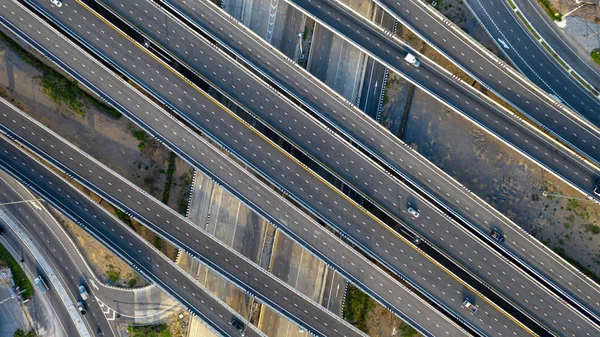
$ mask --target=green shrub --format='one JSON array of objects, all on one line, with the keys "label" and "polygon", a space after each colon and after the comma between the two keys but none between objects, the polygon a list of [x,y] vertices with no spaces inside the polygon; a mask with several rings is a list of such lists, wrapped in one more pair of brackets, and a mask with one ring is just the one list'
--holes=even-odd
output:
[{"label": "green shrub", "polygon": [[349,285],[344,302],[343,313],[344,319],[362,331],[368,334],[368,329],[366,323],[368,313],[375,305],[374,301],[366,294],[361,291],[353,285]]},{"label": "green shrub", "polygon": [[21,266],[13,257],[10,253],[4,246],[0,244],[0,261],[3,261],[10,269],[13,275],[15,285],[19,287],[20,291],[25,291],[20,295],[24,298],[28,298],[32,297],[34,293],[32,284],[21,267]]},{"label": "green shrub", "polygon": [[591,55],[592,59],[598,64],[600,65],[600,48],[595,48],[597,49],[592,50]]},{"label": "green shrub", "polygon": [[552,4],[548,1],[550,0],[538,0],[536,1],[540,4],[547,14],[552,20],[561,21],[562,19],[562,14],[558,12],[558,10],[552,6]]}]

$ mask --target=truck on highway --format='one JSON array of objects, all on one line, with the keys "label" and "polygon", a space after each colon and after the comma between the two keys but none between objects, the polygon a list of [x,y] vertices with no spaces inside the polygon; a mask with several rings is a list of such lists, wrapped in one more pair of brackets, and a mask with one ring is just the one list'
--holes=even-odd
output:
[{"label": "truck on highway", "polygon": [[82,314],[80,315],[84,315],[86,314],[86,310],[84,304],[80,301],[77,302],[77,307],[79,311]]},{"label": "truck on highway", "polygon": [[420,63],[414,55],[410,53],[408,53],[404,59],[408,62],[415,66],[415,67],[419,67],[420,65]]},{"label": "truck on highway", "polygon": [[85,301],[89,298],[89,294],[86,289],[83,285],[80,285],[79,288],[79,292],[82,300]]},{"label": "truck on highway", "polygon": [[48,290],[49,289],[45,282],[42,278],[43,277],[39,276],[35,278],[34,281],[39,290],[41,294],[45,294]]}]

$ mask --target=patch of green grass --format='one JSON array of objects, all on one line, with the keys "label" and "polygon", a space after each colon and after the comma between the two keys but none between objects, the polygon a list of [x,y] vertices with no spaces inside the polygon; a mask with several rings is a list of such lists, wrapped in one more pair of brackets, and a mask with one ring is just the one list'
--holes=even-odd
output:
[{"label": "patch of green grass", "polygon": [[541,43],[544,47],[552,56],[554,58],[558,61],[565,70],[569,70],[568,66],[562,60],[557,54],[553,52],[551,48],[544,42],[542,41]]},{"label": "patch of green grass", "polygon": [[86,112],[80,98],[82,92],[74,81],[70,81],[52,69],[47,69],[41,77],[40,82],[43,92],[49,96],[56,104],[60,106],[65,105],[72,109],[77,113],[85,116]]},{"label": "patch of green grass", "polygon": [[596,48],[591,51],[590,55],[594,62],[595,62],[600,65],[600,48]]},{"label": "patch of green grass", "polygon": [[595,235],[600,234],[600,226],[595,225],[590,223],[585,225],[585,232],[595,234]]},{"label": "patch of green grass", "polygon": [[172,337],[171,333],[169,330],[167,325],[163,323],[159,324],[143,326],[129,326],[128,331],[129,337]]},{"label": "patch of green grass", "polygon": [[13,337],[36,337],[38,336],[36,332],[32,328],[29,332],[25,333],[22,329],[17,329],[14,333]]},{"label": "patch of green grass", "polygon": [[516,9],[516,6],[512,0],[507,0],[509,4],[513,10]]},{"label": "patch of green grass", "polygon": [[113,265],[109,265],[106,271],[105,272],[107,275],[110,281],[110,282],[115,283],[120,279],[120,270],[116,269]]},{"label": "patch of green grass", "polygon": [[111,117],[119,118],[122,114],[115,109],[106,105],[79,88],[75,82],[69,80],[57,72],[40,61],[6,35],[0,32],[0,39],[5,43],[27,64],[39,70],[43,74],[40,78],[40,84],[44,93],[45,93],[59,106],[65,105],[72,109],[82,116],[86,114],[85,108],[88,103],[97,108]]},{"label": "patch of green grass", "polygon": [[562,19],[562,15],[557,9],[553,7],[549,0],[537,0],[538,4],[542,5],[541,6],[547,14],[552,20],[561,21]]},{"label": "patch of green grass", "polygon": [[599,94],[597,90],[584,81],[578,74],[573,71],[571,71],[570,74],[574,77],[587,89],[597,96]]},{"label": "patch of green grass", "polygon": [[368,313],[375,305],[374,301],[367,295],[354,286],[353,285],[349,285],[344,301],[343,314],[344,319],[362,331],[368,334],[368,329],[366,323]]},{"label": "patch of green grass", "polygon": [[162,196],[162,202],[166,204],[169,201],[171,185],[172,185],[173,176],[175,169],[175,162],[176,156],[174,152],[170,152],[169,154],[168,163],[168,168],[166,173],[167,175],[165,182],[165,183]]},{"label": "patch of green grass", "polygon": [[190,189],[191,185],[191,177],[194,173],[186,173],[180,177],[183,192],[180,198],[178,206],[178,211],[180,214],[185,216],[187,214],[185,214],[187,210],[189,198]]},{"label": "patch of green grass", "polygon": [[130,217],[124,212],[117,208],[113,208],[115,209],[115,212],[118,218],[130,227],[133,228],[133,225]]},{"label": "patch of green grass", "polygon": [[10,253],[4,246],[0,244],[0,261],[3,261],[6,266],[10,268],[11,272],[12,272],[15,285],[19,287],[20,291],[25,291],[20,295],[24,298],[28,298],[32,297],[34,293],[32,283],[27,277],[20,265],[13,257]]},{"label": "patch of green grass", "polygon": [[132,132],[133,137],[139,141],[138,148],[141,152],[146,146],[148,142],[150,137],[149,136],[145,131],[141,130],[134,131],[133,126],[130,126],[130,129]]},{"label": "patch of green grass", "polygon": [[516,13],[528,29],[534,36],[536,40],[540,40],[540,37],[536,32],[530,25],[528,22],[521,13],[522,12],[516,12]]},{"label": "patch of green grass", "polygon": [[162,248],[162,239],[157,235],[155,235],[154,242],[154,246],[159,250],[163,249]]}]

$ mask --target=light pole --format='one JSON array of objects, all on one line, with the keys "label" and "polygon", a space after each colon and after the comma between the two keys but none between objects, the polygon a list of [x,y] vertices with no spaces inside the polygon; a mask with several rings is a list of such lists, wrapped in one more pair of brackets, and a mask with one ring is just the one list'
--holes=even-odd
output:
[{"label": "light pole", "polygon": [[588,198],[575,197],[571,196],[566,196],[558,194],[553,194],[546,192],[548,191],[543,191],[542,194],[543,196],[548,197],[548,196],[562,198],[566,199],[570,199],[586,201],[593,201]]},{"label": "light pole", "polygon": [[26,203],[38,201],[42,201],[42,199],[38,198],[34,199],[24,200],[10,202],[2,203],[0,203],[0,206],[2,206],[14,204]]}]

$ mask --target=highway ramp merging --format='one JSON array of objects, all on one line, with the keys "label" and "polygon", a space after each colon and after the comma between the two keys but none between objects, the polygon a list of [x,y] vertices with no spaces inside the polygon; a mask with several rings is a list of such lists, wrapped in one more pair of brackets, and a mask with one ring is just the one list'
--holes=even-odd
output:
[{"label": "highway ramp merging", "polygon": [[[333,246],[339,245],[330,233],[323,230],[288,204],[282,203],[283,199],[274,194],[254,178],[245,173],[227,157],[196,136],[172,118],[168,117],[166,113],[109,72],[98,63],[92,60],[78,48],[57,34],[48,35],[48,40],[38,39],[43,46],[32,40],[31,36],[38,36],[40,31],[53,30],[34,18],[21,7],[8,0],[3,6],[10,6],[10,12],[30,18],[23,29],[29,33],[21,36],[49,57],[88,87],[98,93],[133,120],[162,141],[174,151],[204,172],[208,174],[270,220],[281,225],[284,230],[289,224],[278,221],[294,216],[302,227],[311,227],[310,235],[305,236],[307,241],[300,241],[306,246],[310,241],[322,244],[325,239]],[[449,329],[458,335],[465,332],[450,322],[381,271],[369,266],[368,261],[365,268],[369,278],[375,278],[386,289],[385,298],[378,298],[391,306],[394,300],[413,304],[397,314],[405,315],[404,311],[410,313],[415,312],[414,319],[422,319],[422,324],[429,330],[445,334]],[[340,246],[338,251],[347,251],[346,264],[365,265],[366,260],[360,257],[346,246]],[[343,274],[371,293],[361,280],[367,276],[354,268],[353,274]],[[150,120],[161,118],[160,122],[153,124],[158,128],[152,129],[138,116],[150,116]],[[261,210],[266,208],[275,209],[267,204],[271,203],[283,206],[272,215]],[[259,207],[251,201],[256,198],[254,191],[258,190],[262,193],[259,198],[262,203]],[[80,63],[74,62],[70,67],[62,59],[70,62],[74,56]],[[232,186],[243,186],[239,190],[247,194],[239,195]],[[327,256],[325,260],[339,268],[339,265]],[[431,313],[425,317],[419,317],[418,311],[422,316],[423,309]],[[14,29],[16,28],[3,19],[3,23]],[[174,145],[176,141],[183,150]],[[237,180],[231,177],[239,178],[246,177]],[[93,84],[86,79],[93,80]]]}]

